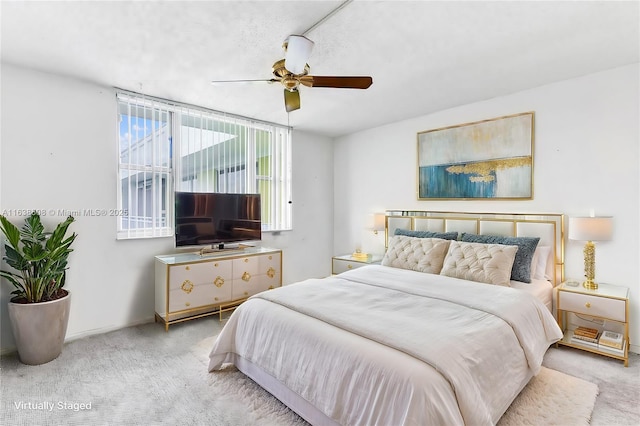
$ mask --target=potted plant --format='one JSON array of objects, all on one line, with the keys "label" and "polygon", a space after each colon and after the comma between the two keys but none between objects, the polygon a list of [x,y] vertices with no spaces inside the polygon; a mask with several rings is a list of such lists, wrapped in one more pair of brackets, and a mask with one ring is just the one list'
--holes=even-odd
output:
[{"label": "potted plant", "polygon": [[8,280],[15,288],[8,306],[9,317],[19,356],[21,362],[32,365],[47,363],[60,355],[64,342],[68,322],[71,294],[64,288],[68,256],[73,251],[70,247],[76,237],[75,232],[67,237],[67,228],[75,219],[71,216],[57,225],[53,232],[46,233],[39,214],[34,212],[24,220],[26,221],[20,230],[4,216],[0,214],[0,228],[6,239],[4,260],[13,270],[0,269],[0,275]]}]

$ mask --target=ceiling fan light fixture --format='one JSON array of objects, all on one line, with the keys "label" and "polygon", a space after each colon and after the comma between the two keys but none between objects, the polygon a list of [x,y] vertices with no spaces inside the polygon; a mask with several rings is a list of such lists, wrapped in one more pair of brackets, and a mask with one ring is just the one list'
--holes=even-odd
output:
[{"label": "ceiling fan light fixture", "polygon": [[295,35],[291,35],[285,40],[284,44],[286,52],[285,55],[285,68],[293,74],[298,75],[303,73],[308,60],[310,58],[314,43],[314,42],[303,36]]}]

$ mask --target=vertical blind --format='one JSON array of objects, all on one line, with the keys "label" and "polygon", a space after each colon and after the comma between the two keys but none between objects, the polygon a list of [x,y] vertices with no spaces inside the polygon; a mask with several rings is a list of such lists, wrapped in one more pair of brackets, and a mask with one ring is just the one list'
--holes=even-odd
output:
[{"label": "vertical blind", "polygon": [[291,197],[291,149],[290,130],[286,127],[119,90],[117,94],[119,125],[119,168],[118,207],[123,213],[118,222],[118,238],[160,237],[173,235],[174,191],[237,193],[260,193],[261,197],[263,231],[287,230],[292,228]]}]

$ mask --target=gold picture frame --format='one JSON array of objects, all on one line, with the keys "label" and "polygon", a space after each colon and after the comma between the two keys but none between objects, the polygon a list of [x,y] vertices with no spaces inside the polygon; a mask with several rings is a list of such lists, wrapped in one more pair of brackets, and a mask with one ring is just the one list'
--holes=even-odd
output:
[{"label": "gold picture frame", "polygon": [[534,111],[505,116],[420,132],[417,135],[417,174],[418,200],[445,199],[450,200],[491,199],[514,200],[533,200]]}]

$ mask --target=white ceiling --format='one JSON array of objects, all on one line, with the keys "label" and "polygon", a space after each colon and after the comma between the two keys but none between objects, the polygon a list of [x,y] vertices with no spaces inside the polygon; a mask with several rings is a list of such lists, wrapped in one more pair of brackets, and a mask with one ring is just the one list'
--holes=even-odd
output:
[{"label": "white ceiling", "polygon": [[89,81],[277,123],[328,136],[337,136],[376,126],[640,61],[640,10],[638,1],[615,2],[549,1],[353,1],[306,35],[316,43],[309,64],[314,75],[372,75],[374,84],[367,90],[300,88],[302,108],[288,116],[284,110],[282,85],[265,83],[212,85],[211,80],[250,79],[270,79],[272,63],[283,57],[282,42],[288,35],[304,33],[343,1],[83,1],[1,2],[1,57],[4,62],[75,77]]}]

